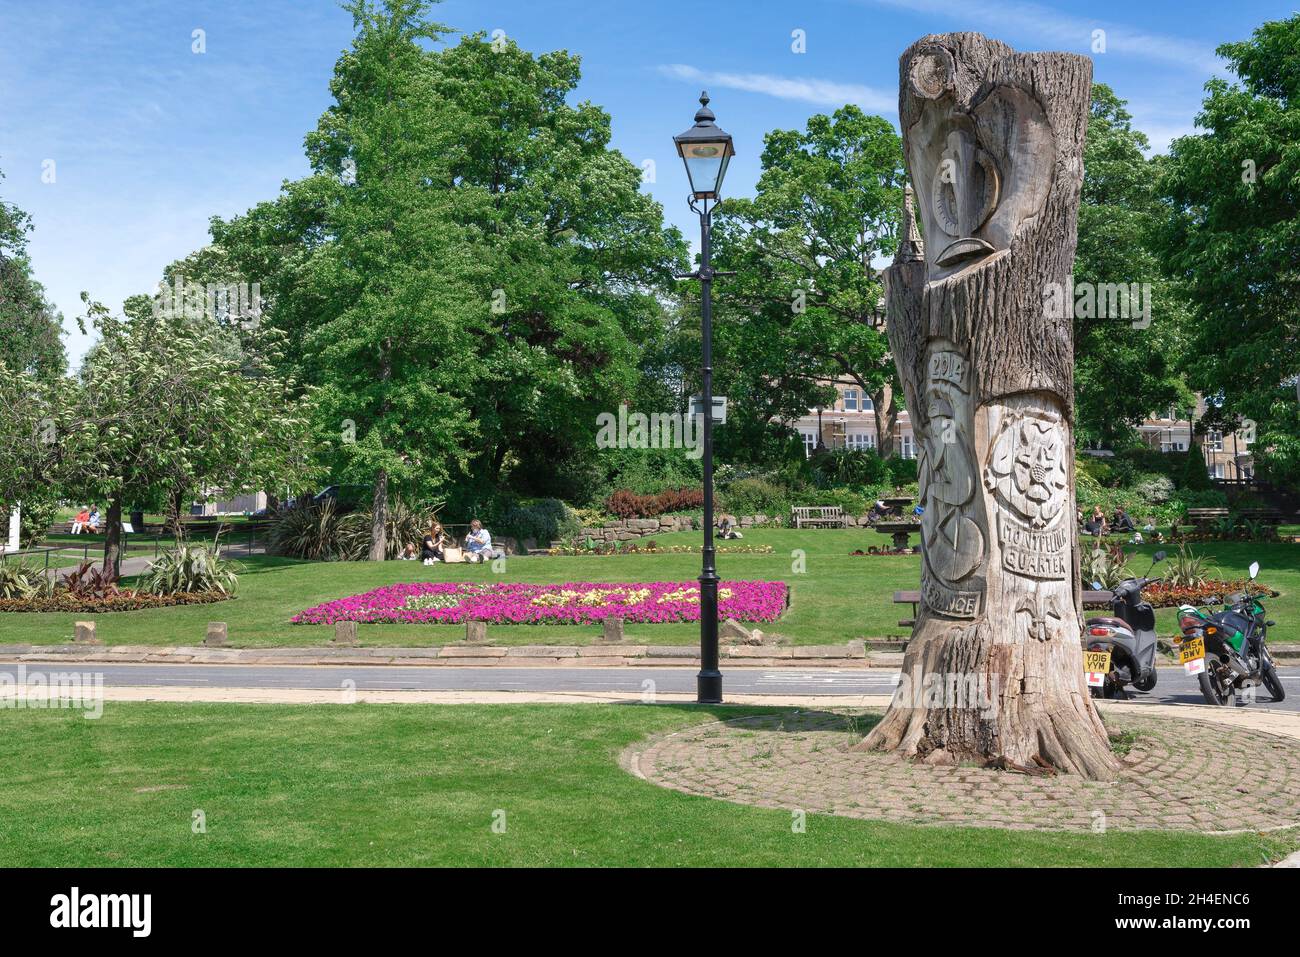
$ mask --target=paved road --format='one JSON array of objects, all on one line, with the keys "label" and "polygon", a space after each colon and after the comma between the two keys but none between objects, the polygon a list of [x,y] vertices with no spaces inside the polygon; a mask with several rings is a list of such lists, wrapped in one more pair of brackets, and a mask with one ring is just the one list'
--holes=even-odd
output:
[{"label": "paved road", "polygon": [[[76,668],[70,663],[28,663],[28,671],[83,671],[103,674],[105,687],[163,687],[335,689],[352,679],[357,690],[418,690],[642,692],[651,687],[662,693],[690,693],[695,691],[695,669],[654,667],[584,668],[527,667],[291,666],[157,664],[83,664]],[[724,668],[724,692],[783,695],[818,694],[845,695],[847,704],[854,695],[891,695],[899,672],[883,669],[800,669]],[[1134,692],[1131,701],[1167,704],[1204,704],[1196,680],[1177,668],[1161,668],[1157,688],[1148,694]],[[1262,687],[1253,706],[1300,712],[1300,666],[1279,669],[1289,697],[1275,705]]]}]

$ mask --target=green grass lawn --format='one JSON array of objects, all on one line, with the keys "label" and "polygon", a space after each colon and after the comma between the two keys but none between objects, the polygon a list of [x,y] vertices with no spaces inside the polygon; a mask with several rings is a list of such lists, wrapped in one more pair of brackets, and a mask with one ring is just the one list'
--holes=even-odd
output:
[{"label": "green grass lawn", "polygon": [[[489,565],[423,565],[417,562],[308,563],[258,556],[245,560],[238,599],[218,604],[99,615],[98,636],[107,644],[185,645],[202,642],[207,621],[227,621],[232,646],[315,646],[332,640],[332,627],[289,625],[292,615],[315,604],[398,582],[428,580],[522,581],[526,582],[691,580],[699,574],[699,554],[606,557],[521,557],[508,560],[505,574],[496,575]],[[887,543],[886,537],[870,530],[801,530],[760,529],[747,531],[745,544],[772,545],[773,554],[721,554],[717,563],[723,579],[781,579],[791,586],[791,607],[779,621],[760,627],[803,644],[842,643],[854,638],[907,634],[896,622],[910,615],[910,607],[891,604],[894,590],[919,588],[919,556],[851,556],[852,550]],[[1226,577],[1244,577],[1252,559],[1261,562],[1260,580],[1284,593],[1267,604],[1278,625],[1271,634],[1276,641],[1300,641],[1300,544],[1211,543],[1192,547],[1209,556]],[[71,640],[73,624],[85,614],[0,614],[0,643],[50,644]],[[463,638],[463,625],[362,625],[359,630],[362,644],[396,646],[443,644]],[[589,644],[600,635],[596,626],[489,626],[489,639],[496,644]],[[626,632],[630,642],[692,645],[698,641],[698,624],[628,624]],[[661,544],[697,544],[699,533],[677,533],[656,537]],[[1158,614],[1162,634],[1174,633],[1175,609],[1165,609]],[[1144,573],[1149,559],[1134,558],[1134,574]],[[1132,551],[1148,556],[1161,546],[1144,546]]]},{"label": "green grass lawn", "polygon": [[[0,866],[418,866],[423,865],[586,866],[1249,866],[1286,855],[1297,839],[1253,835],[1215,838],[1167,833],[1056,834],[902,825],[809,814],[806,833],[792,833],[790,812],[746,807],[662,789],[620,770],[615,758],[625,746],[651,733],[760,709],[700,709],[684,706],[538,706],[109,704],[98,721],[67,711],[0,711]],[[496,811],[505,811],[505,834],[491,830]],[[203,811],[207,833],[192,831],[195,811]]]}]

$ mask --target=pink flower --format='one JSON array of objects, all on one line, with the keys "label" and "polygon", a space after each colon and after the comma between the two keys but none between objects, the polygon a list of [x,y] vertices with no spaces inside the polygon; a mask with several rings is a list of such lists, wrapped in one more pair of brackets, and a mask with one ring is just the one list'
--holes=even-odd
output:
[{"label": "pink flower", "polygon": [[[478,584],[418,582],[393,585],[315,606],[292,617],[293,624],[331,624],[340,620],[367,623],[458,623],[469,620],[503,624],[591,624],[613,616],[632,622],[684,622],[700,620],[699,587],[697,582],[521,584],[517,583]],[[785,582],[733,581],[719,584],[719,619],[732,618],[745,621],[773,621],[783,613],[789,599]]]}]

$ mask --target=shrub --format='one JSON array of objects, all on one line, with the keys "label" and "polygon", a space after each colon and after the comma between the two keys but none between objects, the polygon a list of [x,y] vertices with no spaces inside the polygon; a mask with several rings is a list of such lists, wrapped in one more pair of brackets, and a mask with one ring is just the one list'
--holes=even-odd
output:
[{"label": "shrub", "polygon": [[27,613],[55,612],[74,613],[103,613],[185,605],[214,603],[231,598],[229,594],[219,592],[179,593],[168,595],[154,595],[135,592],[120,593],[106,598],[80,597],[61,590],[49,596],[24,599],[0,599],[0,613],[10,612]]},{"label": "shrub", "polygon": [[728,511],[738,515],[751,515],[762,514],[770,516],[787,516],[792,506],[791,491],[787,488],[762,478],[742,478],[731,482],[725,490],[725,502]]},{"label": "shrub", "polygon": [[1203,585],[1212,578],[1210,565],[1205,557],[1193,554],[1187,548],[1186,543],[1179,546],[1177,554],[1169,559],[1160,576],[1166,585],[1175,588],[1195,588]]},{"label": "shrub", "polygon": [[52,592],[53,582],[43,569],[23,560],[0,561],[0,599],[23,600],[47,596]]},{"label": "shrub", "polygon": [[152,563],[141,581],[140,590],[151,595],[170,595],[180,593],[205,593],[216,592],[233,596],[238,582],[237,565],[220,557],[219,544],[215,539],[212,545],[183,542],[162,552]]},{"label": "shrub", "polygon": [[1144,473],[1138,476],[1132,486],[1133,492],[1143,500],[1153,505],[1167,503],[1173,495],[1175,490],[1175,484],[1169,477],[1154,473]]},{"label": "shrub", "polygon": [[856,450],[844,448],[837,448],[813,457],[812,462],[815,484],[820,488],[839,486],[863,486],[879,484],[891,480],[891,465],[873,450]]},{"label": "shrub", "polygon": [[278,513],[269,532],[269,552],[274,555],[318,561],[330,560],[335,557],[338,549],[337,535],[339,518],[332,500],[326,499],[319,503],[306,501]]},{"label": "shrub", "polygon": [[889,472],[889,482],[895,487],[902,487],[918,482],[918,460],[903,458],[898,455],[886,460]]},{"label": "shrub", "polygon": [[651,518],[665,513],[697,510],[703,508],[703,490],[693,488],[680,488],[667,490],[653,495],[641,495],[626,489],[620,489],[609,496],[604,503],[606,511],[620,518]]},{"label": "shrub", "polygon": [[116,573],[110,569],[106,571],[91,561],[84,561],[73,570],[64,574],[59,580],[57,588],[74,598],[99,600],[116,597],[121,594]]},{"label": "shrub", "polygon": [[[415,505],[398,494],[389,498],[385,527],[386,535],[385,559],[391,560],[399,558],[406,544],[419,543],[431,525],[441,507],[441,503]],[[370,547],[373,512],[372,508],[364,508],[339,518],[334,532],[333,557],[343,561],[360,561],[368,557]]]},{"label": "shrub", "polygon": [[1081,565],[1082,579],[1089,588],[1098,582],[1103,589],[1113,589],[1120,583],[1131,576],[1128,568],[1127,559],[1122,547],[1118,545],[1103,548],[1100,544],[1082,555]]},{"label": "shrub", "polygon": [[581,518],[566,503],[554,498],[538,499],[530,504],[521,504],[506,511],[499,523],[504,532],[520,540],[533,539],[542,544],[574,537],[580,534],[583,526]]}]

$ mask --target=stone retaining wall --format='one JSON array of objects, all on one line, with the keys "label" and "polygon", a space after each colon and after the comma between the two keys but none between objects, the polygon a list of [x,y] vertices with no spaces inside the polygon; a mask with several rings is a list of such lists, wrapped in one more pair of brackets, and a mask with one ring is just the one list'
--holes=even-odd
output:
[{"label": "stone retaining wall", "polygon": [[[675,532],[697,530],[703,522],[699,516],[668,515],[653,518],[621,520],[601,527],[584,527],[579,537],[608,542],[627,541]],[[718,517],[729,514],[738,528],[761,527],[784,527],[790,524],[788,517],[770,516],[763,514],[737,516],[732,513],[720,512]],[[870,525],[867,514],[859,516],[845,516],[848,527],[866,527]]]}]

